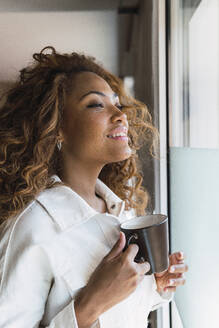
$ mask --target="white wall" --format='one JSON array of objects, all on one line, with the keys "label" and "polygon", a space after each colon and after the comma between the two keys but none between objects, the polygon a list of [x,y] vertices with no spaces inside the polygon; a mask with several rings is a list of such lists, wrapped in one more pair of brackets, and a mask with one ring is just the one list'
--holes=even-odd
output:
[{"label": "white wall", "polygon": [[48,45],[54,46],[58,51],[63,52],[82,51],[95,57],[102,62],[105,68],[116,74],[118,70],[117,61],[118,56],[117,37],[117,13],[114,9],[104,11],[80,11],[58,12],[0,12],[0,82],[9,81],[17,77],[18,71],[30,62],[34,52],[38,52],[44,47]]}]

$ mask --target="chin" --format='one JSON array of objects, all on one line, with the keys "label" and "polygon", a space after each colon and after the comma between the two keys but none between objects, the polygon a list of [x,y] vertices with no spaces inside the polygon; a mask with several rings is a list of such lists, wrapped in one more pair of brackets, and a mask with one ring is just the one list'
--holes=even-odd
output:
[{"label": "chin", "polygon": [[113,159],[112,157],[110,163],[114,163],[123,161],[131,157],[132,153],[131,148],[128,152],[121,154],[121,152],[117,155],[119,156],[115,156],[115,152],[113,155]]}]

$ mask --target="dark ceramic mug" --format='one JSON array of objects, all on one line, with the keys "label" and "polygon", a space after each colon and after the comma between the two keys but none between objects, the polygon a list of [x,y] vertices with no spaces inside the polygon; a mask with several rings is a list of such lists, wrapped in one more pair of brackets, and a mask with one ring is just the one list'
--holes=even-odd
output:
[{"label": "dark ceramic mug", "polygon": [[124,222],[120,225],[121,231],[125,233],[126,237],[126,245],[124,250],[128,248],[129,245],[134,243],[139,246],[139,250],[135,258],[135,262],[141,263],[145,261],[149,262],[151,267],[149,272],[147,274],[157,273],[165,271],[169,265],[169,249],[168,226],[168,219],[166,215],[158,214],[152,214],[133,218]]}]

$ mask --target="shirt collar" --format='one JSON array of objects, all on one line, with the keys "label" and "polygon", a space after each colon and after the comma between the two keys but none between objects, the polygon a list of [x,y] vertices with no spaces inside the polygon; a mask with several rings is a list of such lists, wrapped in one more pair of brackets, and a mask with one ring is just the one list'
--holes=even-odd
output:
[{"label": "shirt collar", "polygon": [[[73,225],[77,225],[87,220],[93,216],[100,213],[90,206],[82,197],[69,187],[60,185],[43,191],[38,195],[37,200],[45,209],[52,218],[58,223],[62,230],[66,229]],[[99,179],[98,178],[96,182],[95,189],[96,193],[102,197],[106,202],[109,213],[117,217],[121,216],[125,208],[125,201],[121,200],[114,192]],[[54,182],[61,182],[60,178],[56,175],[53,175]]]}]

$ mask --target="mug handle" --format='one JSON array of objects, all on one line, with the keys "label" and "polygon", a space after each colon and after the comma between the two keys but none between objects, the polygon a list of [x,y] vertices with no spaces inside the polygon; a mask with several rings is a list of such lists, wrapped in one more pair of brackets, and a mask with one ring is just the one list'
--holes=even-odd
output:
[{"label": "mug handle", "polygon": [[138,238],[138,237],[137,233],[133,233],[128,239],[127,244],[127,246],[129,246],[131,241],[133,238],[137,240]]}]

